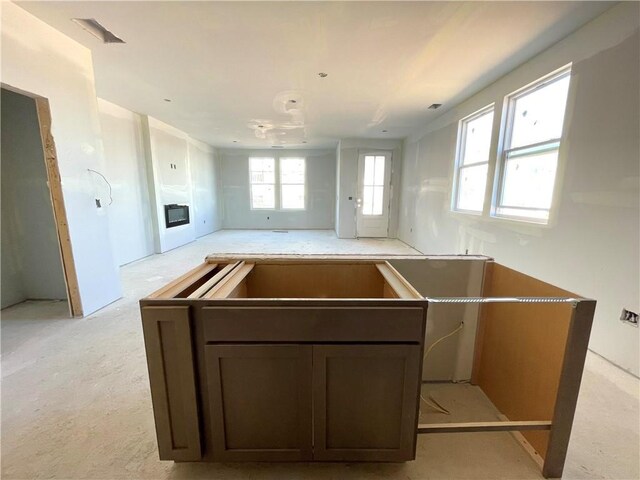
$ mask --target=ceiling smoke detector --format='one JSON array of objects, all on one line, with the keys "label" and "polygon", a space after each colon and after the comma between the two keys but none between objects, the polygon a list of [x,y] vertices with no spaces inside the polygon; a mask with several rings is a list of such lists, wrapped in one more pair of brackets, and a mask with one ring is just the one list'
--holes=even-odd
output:
[{"label": "ceiling smoke detector", "polygon": [[127,43],[108,30],[96,20],[92,18],[72,18],[71,20],[92,35],[106,44],[123,44]]},{"label": "ceiling smoke detector", "polygon": [[441,107],[443,105],[441,104],[434,103],[429,106],[428,109],[433,110],[435,110]]}]

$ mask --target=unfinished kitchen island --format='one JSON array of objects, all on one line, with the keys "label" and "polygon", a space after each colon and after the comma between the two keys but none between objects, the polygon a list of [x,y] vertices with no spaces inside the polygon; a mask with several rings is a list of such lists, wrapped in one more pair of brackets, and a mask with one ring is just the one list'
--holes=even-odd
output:
[{"label": "unfinished kitchen island", "polygon": [[[401,462],[415,459],[418,434],[509,431],[539,465],[546,477],[559,476],[563,469],[584,362],[595,303],[496,263],[486,257],[462,257],[209,256],[203,264],[140,301],[160,459],[178,461],[367,461]],[[422,395],[430,380],[473,385],[492,408],[491,421],[459,422],[453,414],[446,422],[419,422]],[[459,332],[457,350],[451,353],[455,373],[428,371],[436,357],[426,358],[433,346]],[[457,326],[455,331],[442,337],[434,324]]]}]

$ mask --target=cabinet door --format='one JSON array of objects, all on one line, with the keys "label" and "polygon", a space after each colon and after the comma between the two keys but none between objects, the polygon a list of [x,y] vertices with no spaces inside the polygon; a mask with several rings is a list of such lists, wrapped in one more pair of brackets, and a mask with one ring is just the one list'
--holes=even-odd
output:
[{"label": "cabinet door", "polygon": [[213,441],[213,458],[217,461],[289,461],[312,460],[311,359],[311,346],[301,345],[211,345],[205,346]]},{"label": "cabinet door", "polygon": [[403,461],[415,459],[415,454],[419,377],[420,345],[319,345],[313,347],[314,459],[334,461]]}]

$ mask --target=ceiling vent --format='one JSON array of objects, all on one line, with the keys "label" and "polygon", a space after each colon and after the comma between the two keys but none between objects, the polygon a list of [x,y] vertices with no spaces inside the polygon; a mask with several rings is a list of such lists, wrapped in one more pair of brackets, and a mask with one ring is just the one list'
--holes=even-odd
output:
[{"label": "ceiling vent", "polygon": [[438,104],[434,103],[429,106],[428,109],[433,110],[435,110],[441,107],[442,105],[443,104]]},{"label": "ceiling vent", "polygon": [[106,44],[118,43],[121,44],[126,43],[103,26],[96,20],[91,18],[87,19],[77,18],[73,18],[72,21],[80,26],[92,35]]}]

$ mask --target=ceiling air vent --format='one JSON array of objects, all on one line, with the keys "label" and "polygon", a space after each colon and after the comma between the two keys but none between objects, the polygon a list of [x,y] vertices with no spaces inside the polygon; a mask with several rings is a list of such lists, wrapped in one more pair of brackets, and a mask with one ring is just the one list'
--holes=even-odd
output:
[{"label": "ceiling air vent", "polygon": [[103,26],[96,20],[91,18],[87,19],[77,18],[73,18],[72,21],[80,26],[85,30],[106,44],[117,43],[127,43],[108,30]]}]

